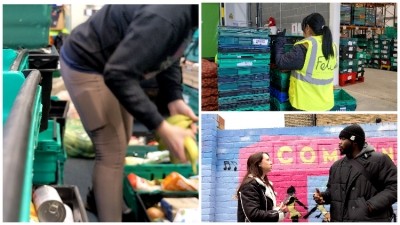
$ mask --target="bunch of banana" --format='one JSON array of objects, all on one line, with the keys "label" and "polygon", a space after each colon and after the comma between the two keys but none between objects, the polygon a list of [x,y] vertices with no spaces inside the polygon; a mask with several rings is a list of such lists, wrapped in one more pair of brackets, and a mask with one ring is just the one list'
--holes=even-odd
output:
[{"label": "bunch of banana", "polygon": [[[196,141],[191,137],[189,136],[184,139],[185,156],[186,154],[187,160],[188,158],[192,165],[193,174],[197,174],[197,163],[199,155],[198,151],[198,147]],[[184,115],[178,114],[177,114],[167,118],[166,121],[171,124],[186,129],[190,129],[190,127],[193,122],[190,118]],[[159,150],[163,150],[167,149],[167,147],[165,143],[160,138],[158,148]],[[170,159],[172,163],[179,163],[179,160],[172,154],[170,154]]]}]

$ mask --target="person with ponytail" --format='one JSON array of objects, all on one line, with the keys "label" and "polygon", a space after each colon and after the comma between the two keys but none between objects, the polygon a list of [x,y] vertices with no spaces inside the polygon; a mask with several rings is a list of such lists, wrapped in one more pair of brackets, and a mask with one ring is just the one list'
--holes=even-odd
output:
[{"label": "person with ponytail", "polygon": [[337,65],[337,49],[332,40],[332,35],[330,29],[325,23],[323,16],[318,13],[312,13],[303,19],[302,24],[302,28],[304,35],[304,39],[295,43],[291,51],[286,53],[284,51],[284,46],[286,43],[284,36],[285,31],[278,34],[275,43],[275,59],[277,68],[283,70],[292,70],[288,93],[290,102],[294,110],[311,111],[327,111],[333,108],[334,104],[333,86],[334,70]]},{"label": "person with ponytail", "polygon": [[240,222],[274,222],[283,221],[287,208],[282,202],[279,207],[276,206],[276,194],[273,187],[272,182],[269,181],[267,174],[272,170],[272,162],[268,154],[263,152],[251,154],[247,161],[247,171],[237,191],[238,200],[237,221]]}]

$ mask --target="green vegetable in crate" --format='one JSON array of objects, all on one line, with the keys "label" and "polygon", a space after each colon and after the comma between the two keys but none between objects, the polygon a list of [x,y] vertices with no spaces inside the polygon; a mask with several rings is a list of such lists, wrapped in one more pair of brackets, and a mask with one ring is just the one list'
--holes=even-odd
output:
[{"label": "green vegetable in crate", "polygon": [[[197,163],[199,155],[198,151],[198,147],[196,141],[191,137],[186,137],[184,141],[185,154],[187,158],[191,163],[194,174],[197,174]],[[193,121],[188,117],[184,115],[178,114],[177,114],[167,118],[166,121],[171,124],[186,129],[190,129],[190,128],[193,123]],[[159,144],[158,149],[161,150],[165,150],[168,148],[167,147],[163,140],[159,139]],[[170,158],[172,163],[177,163],[180,161],[172,154],[170,154]]]},{"label": "green vegetable in crate", "polygon": [[80,119],[73,119],[71,118],[67,120],[65,129],[64,138],[64,146],[67,153],[69,157],[75,157],[94,158],[95,154],[92,143],[88,135],[84,129]]}]

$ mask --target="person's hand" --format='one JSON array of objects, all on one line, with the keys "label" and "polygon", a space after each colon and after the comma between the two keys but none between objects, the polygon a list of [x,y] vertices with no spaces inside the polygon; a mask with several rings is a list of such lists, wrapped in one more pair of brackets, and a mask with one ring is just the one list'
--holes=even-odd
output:
[{"label": "person's hand", "polygon": [[288,209],[286,205],[282,202],[279,207],[279,210],[285,213],[289,212],[288,211]]},{"label": "person's hand", "polygon": [[187,160],[185,155],[184,144],[184,139],[188,136],[192,136],[190,137],[194,138],[194,132],[190,129],[184,129],[180,127],[169,124],[168,122],[164,120],[161,124],[156,130],[157,133],[168,148],[171,153],[182,162],[186,162]]},{"label": "person's hand", "polygon": [[196,122],[198,121],[198,118],[190,107],[181,99],[170,102],[168,105],[168,108],[171,115],[171,116],[177,114],[182,114],[187,116],[192,119],[194,123],[192,124],[191,127],[192,130],[195,135],[197,132],[197,126],[195,123]]},{"label": "person's hand", "polygon": [[316,192],[313,194],[313,198],[317,204],[323,204],[325,202],[318,188],[316,188]]},{"label": "person's hand", "polygon": [[278,32],[276,36],[279,37],[285,37],[286,29],[285,29],[282,31]]}]

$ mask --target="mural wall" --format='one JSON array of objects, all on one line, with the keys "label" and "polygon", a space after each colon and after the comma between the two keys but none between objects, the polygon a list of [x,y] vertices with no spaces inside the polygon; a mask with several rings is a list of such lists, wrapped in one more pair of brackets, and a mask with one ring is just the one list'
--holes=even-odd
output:
[{"label": "mural wall", "polygon": [[[287,191],[290,186],[295,187],[295,195],[299,201],[294,204],[294,213],[299,212],[303,217],[313,209],[315,212],[311,213],[307,219],[301,218],[300,221],[321,222],[323,218],[319,209],[314,209],[316,205],[312,197],[316,187],[322,191],[325,190],[330,166],[341,157],[338,151],[338,134],[346,126],[306,127],[233,130],[216,130],[216,115],[202,115],[202,122],[202,198],[202,220],[212,222],[236,222],[237,201],[235,193],[242,178],[245,174],[247,158],[253,153],[261,151],[268,152],[273,161],[273,169],[268,178],[274,183],[275,189],[278,193],[277,199],[279,203],[288,199]],[[397,166],[397,123],[383,123],[381,124],[361,124],[366,133],[366,141],[375,147],[376,151],[388,154]],[[287,222],[291,221],[288,214],[285,220]],[[329,212],[329,204],[325,207]]]}]

